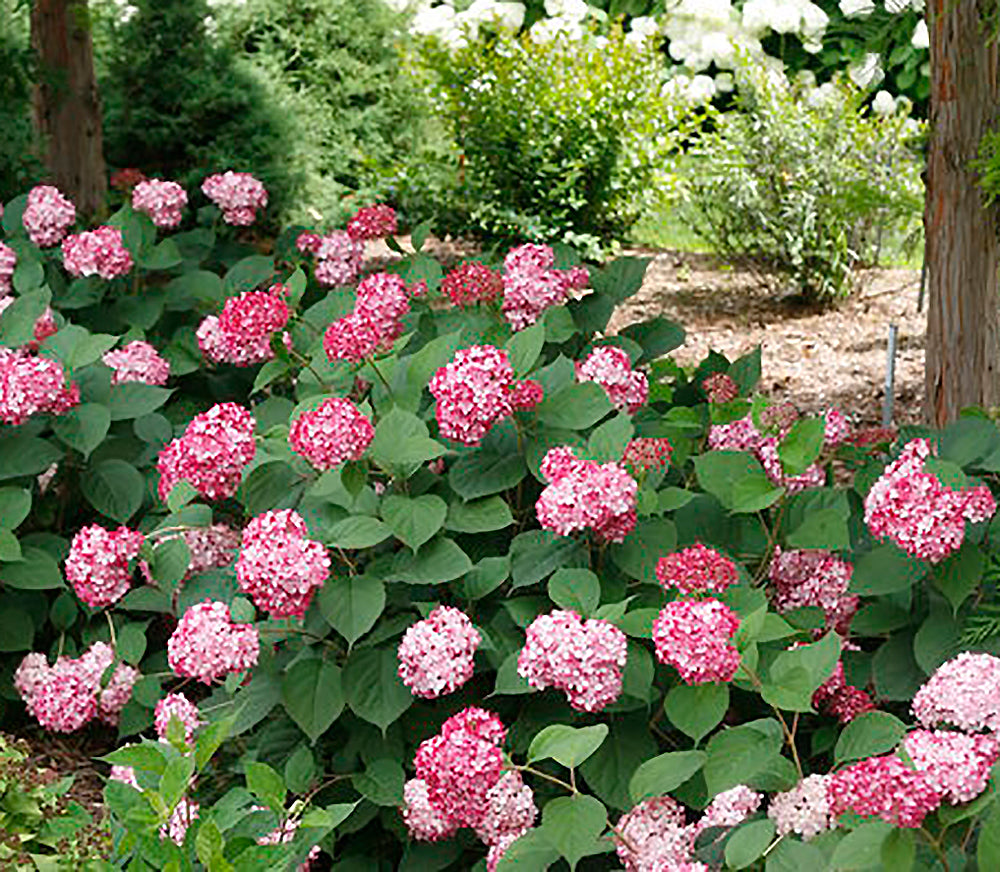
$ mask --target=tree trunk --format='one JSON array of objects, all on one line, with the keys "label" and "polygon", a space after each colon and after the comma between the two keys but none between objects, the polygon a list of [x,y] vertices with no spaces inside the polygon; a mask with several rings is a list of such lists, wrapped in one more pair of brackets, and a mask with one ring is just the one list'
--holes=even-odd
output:
[{"label": "tree trunk", "polygon": [[928,0],[927,11],[930,40],[931,80],[930,137],[928,160],[925,227],[929,298],[925,372],[925,419],[938,428],[955,419],[962,408],[969,405],[1000,406],[1000,297],[998,293],[999,245],[995,211],[985,208],[970,162],[976,158],[980,139],[998,117],[998,46],[985,30],[984,19],[992,0]]},{"label": "tree trunk", "polygon": [[106,184],[102,137],[102,115],[94,68],[92,43],[87,17],[87,0],[34,0],[31,13],[31,42],[39,60],[40,70],[33,97],[36,130],[43,145],[43,156],[51,181],[72,199],[81,213],[89,216],[103,208]]}]

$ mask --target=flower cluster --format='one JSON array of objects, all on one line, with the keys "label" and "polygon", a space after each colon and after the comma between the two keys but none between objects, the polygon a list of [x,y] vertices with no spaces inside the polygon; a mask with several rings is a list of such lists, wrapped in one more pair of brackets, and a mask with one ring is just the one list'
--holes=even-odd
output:
[{"label": "flower cluster", "polygon": [[995,513],[996,503],[988,487],[982,485],[955,491],[943,485],[937,477],[923,469],[925,462],[933,453],[930,440],[917,438],[907,443],[897,460],[890,464],[872,487],[865,500],[865,521],[873,536],[888,538],[910,555],[936,564],[961,547],[964,538],[966,521],[973,523],[985,520]]},{"label": "flower cluster", "polygon": [[436,415],[440,433],[447,438],[470,445],[476,445],[496,422],[512,413],[510,390],[514,380],[514,372],[506,352],[489,345],[478,345],[457,351],[451,362],[440,368],[430,380],[428,388],[436,400]]},{"label": "flower cluster", "polygon": [[33,415],[41,413],[61,415],[80,402],[79,388],[74,384],[67,385],[63,368],[58,361],[42,357],[36,357],[25,352],[0,347],[0,422],[14,426],[22,424]]},{"label": "flower cluster", "polygon": [[833,406],[824,411],[824,448],[830,450],[848,441],[851,435],[850,425],[842,412]]},{"label": "flower cluster", "polygon": [[503,277],[496,271],[477,261],[468,261],[453,269],[444,278],[441,285],[442,292],[457,306],[465,306],[483,302],[490,302],[500,297],[504,291]]},{"label": "flower cluster", "polygon": [[626,447],[622,460],[623,465],[636,477],[645,472],[662,469],[668,466],[673,452],[673,447],[668,438],[664,437],[641,437],[630,441]]},{"label": "flower cluster", "polygon": [[701,593],[722,593],[725,589],[738,582],[738,574],[736,566],[731,560],[717,551],[698,542],[694,545],[659,559],[656,568],[656,578],[665,589],[675,589],[685,595]]},{"label": "flower cluster", "polygon": [[659,660],[674,667],[686,683],[691,685],[714,682],[728,682],[733,678],[740,664],[740,653],[729,643],[739,627],[739,617],[720,601],[713,599],[700,600],[679,600],[667,604],[654,621],[652,631],[656,655]]},{"label": "flower cluster", "polygon": [[442,605],[435,608],[426,619],[420,621],[408,628],[398,647],[399,677],[415,696],[433,698],[452,692],[464,684],[473,674],[475,652],[482,640],[469,618],[459,609]]},{"label": "flower cluster", "polygon": [[259,651],[259,636],[253,625],[236,623],[231,620],[229,608],[225,603],[206,600],[187,609],[167,642],[168,664],[177,675],[196,679],[206,684],[229,673],[245,671],[257,663]]},{"label": "flower cluster", "polygon": [[96,642],[78,658],[60,656],[51,667],[42,653],[27,654],[14,674],[14,685],[30,712],[44,728],[59,732],[74,732],[96,717],[109,724],[116,724],[120,712],[131,696],[132,688],[139,676],[138,670],[120,662],[103,687],[102,678],[115,661],[114,650],[104,642]]},{"label": "flower cluster", "polygon": [[831,810],[835,817],[849,811],[864,817],[877,817],[901,828],[915,828],[921,826],[925,816],[940,806],[942,795],[932,784],[927,774],[910,768],[896,755],[868,758],[834,773],[828,783]]},{"label": "flower cluster", "polygon": [[948,724],[970,732],[983,731],[1000,732],[1000,658],[982,653],[964,652],[940,666],[914,696],[912,707],[913,714],[924,727],[932,728],[940,724]]},{"label": "flower cluster", "polygon": [[267,207],[268,195],[262,183],[250,174],[230,171],[224,173],[212,175],[206,178],[202,185],[202,192],[222,210],[224,221],[230,225],[248,226],[254,222],[258,210]]},{"label": "flower cluster", "polygon": [[326,287],[334,287],[348,284],[354,281],[360,272],[364,246],[344,231],[333,231],[327,235],[306,240],[310,251],[316,256],[315,276],[318,283]]},{"label": "flower cluster", "polygon": [[573,611],[557,610],[536,618],[527,629],[525,644],[518,657],[518,672],[531,686],[541,689],[552,687],[563,691],[573,709],[589,712],[599,711],[616,700],[622,691],[622,671],[627,661],[627,641],[623,632],[606,620],[592,619],[585,621]]},{"label": "flower cluster", "polygon": [[[274,355],[271,345],[273,335],[284,328],[290,317],[290,309],[283,298],[289,289],[281,284],[276,284],[266,291],[248,291],[226,301],[220,316],[207,316],[198,327],[197,334],[199,347],[204,355],[213,362],[227,362],[239,366],[248,366],[271,359]],[[291,343],[287,333],[284,338],[286,345]]]},{"label": "flower cluster", "polygon": [[82,528],[74,537],[65,564],[66,578],[72,585],[78,597],[93,608],[102,608],[118,601],[130,588],[132,573],[131,563],[136,559],[145,540],[143,533],[122,526],[112,532],[96,524]]},{"label": "flower cluster", "polygon": [[182,534],[189,549],[190,559],[186,577],[200,573],[210,569],[228,566],[232,562],[239,547],[242,536],[241,532],[223,524],[214,524],[208,527],[185,529]]},{"label": "flower cluster", "polygon": [[620,464],[612,462],[601,464],[577,458],[571,447],[563,446],[548,450],[541,464],[540,472],[548,483],[536,502],[536,513],[541,526],[565,537],[575,531],[591,528],[601,539],[612,542],[621,542],[635,526],[637,518],[636,511],[637,483]]},{"label": "flower cluster", "polygon": [[708,872],[708,867],[692,861],[692,852],[695,835],[686,821],[683,807],[669,795],[644,799],[619,819],[616,829],[621,836],[615,840],[616,851],[623,866],[629,872],[654,872],[667,869],[688,872]]},{"label": "flower cluster", "polygon": [[181,693],[170,693],[157,702],[154,712],[154,726],[159,739],[167,739],[169,723],[175,718],[179,721],[184,732],[184,742],[190,745],[193,739],[194,733],[202,724],[203,720],[196,705]]},{"label": "flower cluster", "polygon": [[400,276],[387,273],[376,273],[365,278],[357,287],[355,308],[351,314],[336,320],[329,325],[323,339],[324,348],[331,361],[342,360],[358,362],[380,351],[388,350],[402,331],[401,319],[410,310],[406,284]]},{"label": "flower cluster", "polygon": [[838,661],[831,676],[813,693],[812,702],[814,707],[839,720],[841,724],[846,724],[859,715],[874,709],[874,704],[867,692],[847,683],[842,661]]},{"label": "flower cluster", "polygon": [[544,398],[544,388],[540,382],[532,380],[523,380],[512,384],[510,391],[510,401],[513,411],[529,411],[541,403]]},{"label": "flower cluster", "polygon": [[361,208],[349,221],[347,225],[347,233],[353,240],[360,241],[382,239],[397,233],[397,219],[395,211],[391,206],[384,204],[376,204],[371,206]]},{"label": "flower cluster", "polygon": [[836,826],[836,817],[832,810],[829,792],[830,775],[813,774],[808,776],[792,789],[773,795],[768,806],[768,816],[774,821],[778,836],[794,833],[807,841],[815,836]]},{"label": "flower cluster", "polygon": [[107,352],[102,356],[103,362],[114,370],[112,377],[112,384],[116,385],[128,382],[136,382],[161,386],[166,384],[170,375],[170,367],[168,361],[162,357],[152,345],[145,341],[134,340],[120,349]]},{"label": "flower cluster", "polygon": [[702,388],[709,402],[716,404],[720,404],[732,401],[739,396],[739,388],[735,381],[726,373],[716,372],[706,377],[702,383]]},{"label": "flower cluster", "polygon": [[0,243],[0,296],[8,294],[12,289],[12,279],[17,263],[17,256],[13,249],[1,242]]},{"label": "flower cluster", "polygon": [[179,225],[182,219],[182,211],[188,201],[187,193],[182,186],[175,182],[156,179],[142,180],[132,189],[132,208],[149,216],[158,228],[173,228]]},{"label": "flower cluster", "polygon": [[504,261],[503,289],[504,297],[502,307],[503,313],[513,330],[518,331],[534,324],[545,310],[566,300],[572,290],[585,288],[589,283],[589,274],[585,268],[576,268],[564,271],[553,268],[555,258],[553,250],[548,245],[525,244],[510,251]]},{"label": "flower cluster", "polygon": [[629,355],[623,349],[613,346],[601,346],[594,349],[584,361],[576,363],[576,377],[579,382],[596,382],[603,387],[613,405],[618,409],[633,414],[647,402],[649,389],[646,375],[640,371],[632,369]]},{"label": "flower cluster", "polygon": [[91,231],[86,231],[66,237],[62,243],[63,264],[68,273],[76,277],[97,275],[106,280],[110,280],[128,273],[133,267],[132,255],[125,246],[120,228],[109,225],[102,225]]},{"label": "flower cluster", "polygon": [[139,168],[129,167],[117,170],[110,175],[109,183],[112,188],[126,193],[130,191],[137,185],[148,178]]},{"label": "flower cluster", "polygon": [[951,804],[958,804],[972,800],[986,790],[991,768],[1000,755],[1000,746],[996,737],[991,735],[970,735],[947,731],[916,730],[908,734],[902,743],[916,770],[925,774],[931,786]]},{"label": "flower cluster", "polygon": [[349,460],[359,460],[373,439],[374,431],[371,421],[348,400],[340,398],[326,398],[313,410],[304,412],[292,421],[289,433],[289,444],[292,450],[304,457],[315,468],[322,471],[331,469]]},{"label": "flower cluster", "polygon": [[186,480],[206,499],[222,499],[232,496],[238,487],[244,467],[253,459],[256,448],[253,434],[255,422],[249,411],[235,403],[221,403],[192,418],[182,436],[174,439],[160,452],[157,465],[160,476],[158,492],[163,501],[180,480]]},{"label": "flower cluster", "polygon": [[744,785],[738,785],[717,795],[716,795],[694,827],[696,833],[711,827],[733,827],[739,825],[758,810],[763,798],[761,794]]},{"label": "flower cluster", "polygon": [[76,211],[72,202],[63,196],[55,186],[41,185],[33,188],[28,194],[27,203],[22,216],[23,225],[33,243],[42,248],[54,246],[63,240],[68,230],[76,221]]},{"label": "flower cluster", "polygon": [[330,573],[330,559],[324,545],[308,538],[308,530],[302,517],[292,509],[266,512],[250,521],[243,532],[240,554],[234,568],[240,589],[251,596],[256,605],[275,618],[304,616],[314,592],[324,584]]},{"label": "flower cluster", "polygon": [[847,593],[854,567],[824,550],[783,550],[777,546],[768,572],[773,588],[772,603],[780,613],[806,607],[817,607],[824,610],[828,627],[833,627],[843,636],[858,608],[859,597]]}]

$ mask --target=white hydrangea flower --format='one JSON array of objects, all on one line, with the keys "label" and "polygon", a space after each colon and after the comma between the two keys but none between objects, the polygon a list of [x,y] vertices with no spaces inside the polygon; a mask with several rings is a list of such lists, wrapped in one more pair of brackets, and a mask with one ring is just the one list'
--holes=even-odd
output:
[{"label": "white hydrangea flower", "polygon": [[896,101],[888,91],[884,90],[880,90],[875,96],[872,103],[872,110],[876,115],[883,116],[888,116],[894,114],[897,108]]},{"label": "white hydrangea flower", "polygon": [[914,47],[920,49],[928,49],[930,44],[928,27],[925,20],[921,18],[916,27],[911,42]]},{"label": "white hydrangea flower", "polygon": [[849,66],[847,72],[849,78],[860,88],[866,88],[880,82],[884,77],[884,72],[881,67],[879,54],[875,53],[868,53],[862,60]]},{"label": "white hydrangea flower", "polygon": [[583,19],[589,14],[590,8],[586,0],[545,0],[544,6],[547,15],[553,18],[561,18],[578,21]]},{"label": "white hydrangea flower", "polygon": [[840,10],[845,17],[858,17],[870,15],[874,11],[875,7],[873,0],[840,0],[839,5]]}]

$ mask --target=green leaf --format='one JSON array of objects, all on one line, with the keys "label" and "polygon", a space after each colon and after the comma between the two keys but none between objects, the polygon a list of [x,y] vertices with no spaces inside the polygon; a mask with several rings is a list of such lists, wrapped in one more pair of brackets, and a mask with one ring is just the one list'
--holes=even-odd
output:
[{"label": "green leaf", "polygon": [[682,751],[661,754],[641,764],[631,778],[629,789],[632,800],[637,803],[647,798],[666,794],[683,784],[704,766],[708,755],[701,751]]},{"label": "green leaf", "polygon": [[461,594],[464,598],[473,600],[480,599],[490,594],[509,577],[511,564],[509,555],[504,556],[483,558],[469,571],[459,583]]},{"label": "green leaf", "polygon": [[31,649],[34,640],[35,630],[34,624],[30,614],[22,609],[6,604],[0,612],[0,652],[27,651]]},{"label": "green leaf", "polygon": [[44,283],[44,265],[38,260],[19,257],[12,278],[13,289],[17,294],[22,295],[41,287]]},{"label": "green leaf", "polygon": [[35,323],[44,313],[49,306],[51,299],[51,294],[46,286],[17,297],[0,315],[0,345],[15,348],[33,341]]},{"label": "green leaf", "polygon": [[414,702],[410,692],[402,683],[397,674],[398,662],[395,649],[364,648],[353,651],[347,661],[343,671],[343,686],[348,706],[360,718],[379,727],[384,734],[389,725],[395,722]]},{"label": "green leaf", "polygon": [[127,382],[112,386],[108,402],[108,407],[112,421],[125,420],[142,417],[155,411],[165,404],[172,394],[174,390],[136,382]]},{"label": "green leaf", "polygon": [[711,451],[694,458],[695,469],[699,482],[704,489],[715,497],[732,513],[753,513],[769,507],[783,495],[785,489],[774,487],[758,461],[748,453],[728,451]]},{"label": "green leaf", "polygon": [[362,515],[354,515],[334,524],[324,538],[325,544],[347,549],[359,549],[371,547],[380,543],[392,535],[390,528],[376,518]]},{"label": "green leaf", "polygon": [[274,811],[284,813],[286,791],[284,783],[280,775],[271,767],[263,762],[251,761],[245,764],[245,770],[247,789],[257,798]]},{"label": "green leaf", "polygon": [[462,499],[466,501],[507,490],[514,487],[526,477],[528,471],[522,453],[497,453],[484,444],[476,451],[462,456],[449,468],[449,482],[452,488]]},{"label": "green leaf", "polygon": [[785,472],[790,475],[799,475],[805,472],[808,467],[817,460],[823,448],[825,425],[821,418],[804,418],[795,422],[778,445],[778,454]]},{"label": "green leaf", "polygon": [[851,545],[848,523],[850,516],[850,508],[845,491],[828,488],[818,488],[792,495],[787,504],[785,528],[788,532],[784,535],[786,543],[790,548],[807,549],[824,549],[828,550],[849,549]]},{"label": "green leaf", "polygon": [[612,545],[608,551],[615,565],[630,577],[648,583],[657,584],[655,569],[660,558],[675,550],[677,543],[677,532],[674,523],[667,519],[657,518],[641,519],[623,543]]},{"label": "green leaf", "polygon": [[955,552],[934,568],[932,575],[935,585],[950,603],[955,615],[966,599],[979,587],[985,568],[985,559],[979,548],[974,542],[966,540],[959,551]]},{"label": "green leaf", "polygon": [[7,529],[0,527],[0,562],[12,562],[22,560],[22,553],[19,541],[14,533]]},{"label": "green leaf", "polygon": [[912,830],[906,829],[893,829],[884,840],[881,847],[880,858],[881,868],[891,870],[895,872],[909,872],[913,865],[916,854],[916,847]]},{"label": "green leaf", "polygon": [[559,861],[559,853],[548,840],[541,828],[529,830],[515,841],[504,851],[496,868],[496,872],[543,872]]},{"label": "green leaf", "polygon": [[195,768],[195,761],[189,756],[178,756],[170,759],[167,763],[159,782],[159,792],[168,808],[173,808],[191,786],[191,781]]},{"label": "green leaf", "polygon": [[744,869],[761,857],[775,835],[775,825],[770,819],[747,822],[735,829],[725,845],[725,857],[727,865],[734,869]]},{"label": "green leaf", "polygon": [[560,724],[555,724],[541,730],[533,739],[528,750],[528,764],[551,758],[566,768],[573,769],[593,755],[608,736],[608,727],[603,724],[580,728],[575,728]]},{"label": "green leaf", "polygon": [[581,767],[580,771],[592,791],[607,804],[619,810],[626,810],[632,807],[629,789],[631,778],[637,767],[657,753],[657,745],[651,736],[644,713],[633,715],[617,716],[612,720],[610,738]]},{"label": "green leaf", "polygon": [[139,259],[140,266],[148,270],[166,270],[178,265],[182,262],[182,257],[175,241],[169,237],[164,239]]},{"label": "green leaf", "polygon": [[44,347],[44,354],[58,358],[70,371],[80,369],[96,361],[117,343],[119,337],[106,334],[92,334],[84,328],[76,325],[66,325],[56,335],[46,340]]},{"label": "green leaf", "polygon": [[426,543],[414,554],[398,552],[392,568],[393,580],[414,584],[436,584],[453,580],[467,573],[472,567],[472,563],[464,551],[452,540],[442,535]]},{"label": "green leaf", "polygon": [[301,743],[286,762],[284,770],[285,782],[290,792],[299,794],[306,793],[316,780],[317,770],[314,756],[307,744]]},{"label": "green leaf", "polygon": [[581,858],[601,850],[598,840],[606,826],[606,810],[602,803],[593,797],[578,794],[570,797],[560,797],[548,802],[542,811],[542,827],[545,837],[569,864],[574,871]]},{"label": "green leaf", "polygon": [[749,784],[757,774],[767,770],[779,755],[783,742],[783,735],[779,723],[773,719],[761,719],[719,732],[710,739],[707,747],[708,757],[704,767],[705,782],[711,797],[740,784]]},{"label": "green leaf", "polygon": [[849,833],[836,845],[830,863],[830,868],[834,870],[866,870],[880,865],[882,845],[893,828],[890,824],[880,820],[865,822]]},{"label": "green leaf", "polygon": [[598,463],[617,462],[621,461],[627,446],[634,434],[634,427],[629,416],[619,413],[595,429],[589,438],[587,452],[589,458]]},{"label": "green leaf", "polygon": [[213,818],[209,817],[202,820],[198,828],[195,840],[195,851],[198,858],[207,869],[215,869],[219,859],[224,859],[223,853],[225,845],[225,841],[218,826]]},{"label": "green leaf", "polygon": [[775,849],[767,857],[766,872],[803,872],[803,870],[827,870],[827,860],[822,851],[814,845],[796,841],[787,838],[780,841]]},{"label": "green leaf", "polygon": [[507,656],[497,670],[493,695],[518,695],[534,693],[535,691],[518,672],[518,652],[515,651]]},{"label": "green leaf", "polygon": [[461,533],[479,533],[505,529],[513,524],[514,520],[507,502],[501,497],[497,495],[469,502],[455,501],[449,506],[445,526],[448,530]]},{"label": "green leaf", "polygon": [[146,771],[161,775],[165,771],[168,759],[165,746],[160,743],[146,741],[141,744],[131,745],[120,748],[100,758],[102,760],[113,765],[127,766],[142,771]]},{"label": "green leaf", "polygon": [[252,255],[242,259],[229,269],[224,278],[223,283],[224,294],[231,297],[247,291],[252,290],[271,280],[275,272],[273,258],[260,255]]},{"label": "green leaf", "polygon": [[544,323],[539,322],[514,334],[506,343],[506,350],[516,378],[522,379],[530,372],[540,355],[546,339]]},{"label": "green leaf", "polygon": [[37,437],[20,434],[0,439],[0,480],[10,479],[39,474],[46,471],[52,464],[62,459],[65,453],[50,442]]},{"label": "green leaf", "polygon": [[109,430],[111,421],[110,413],[107,407],[93,403],[87,403],[78,406],[61,416],[56,417],[53,422],[53,431],[60,440],[86,457],[103,441]]},{"label": "green leaf", "polygon": [[548,584],[548,593],[551,600],[562,608],[573,611],[584,617],[592,616],[598,605],[600,598],[600,581],[594,573],[585,569],[559,569],[550,578]]},{"label": "green leaf", "polygon": [[681,326],[663,317],[657,317],[640,323],[630,325],[621,330],[619,334],[638,343],[643,349],[643,354],[636,363],[640,365],[655,359],[680,347],[685,341],[687,335]]},{"label": "green leaf", "polygon": [[356,790],[376,805],[388,807],[401,807],[404,803],[403,791],[406,775],[399,761],[387,758],[380,758],[371,761],[366,767],[364,772],[354,776],[352,782]]},{"label": "green leaf", "polygon": [[333,663],[313,658],[298,661],[289,668],[282,682],[282,699],[285,710],[313,743],[323,734],[340,715],[345,704],[341,678],[341,669]]},{"label": "green leaf", "polygon": [[592,284],[595,292],[606,295],[615,303],[621,303],[637,293],[641,287],[648,267],[653,258],[626,256],[613,260],[592,276]]},{"label": "green leaf", "polygon": [[1000,805],[995,805],[985,817],[980,827],[977,848],[977,856],[978,868],[981,870],[1000,869]]},{"label": "green leaf", "polygon": [[201,729],[195,740],[195,759],[197,771],[202,771],[211,758],[234,729],[234,720],[227,718],[211,723]]},{"label": "green leaf", "polygon": [[117,639],[116,653],[128,664],[137,665],[145,654],[147,645],[146,634],[146,629],[148,622],[128,623],[120,629]]},{"label": "green leaf", "polygon": [[94,508],[105,516],[124,524],[138,511],[142,504],[145,493],[145,480],[135,467],[121,459],[109,459],[90,467],[82,474],[80,482],[81,490],[88,501]]},{"label": "green leaf", "polygon": [[761,378],[761,364],[762,348],[758,344],[754,349],[736,360],[729,367],[728,374],[738,386],[742,396],[749,396]]},{"label": "green leaf", "polygon": [[812,710],[812,695],[832,674],[840,655],[840,638],[836,633],[830,632],[817,642],[779,653],[770,664],[761,694],[764,700],[775,707],[791,711],[807,712]]},{"label": "green leaf", "polygon": [[221,306],[226,295],[224,290],[222,281],[215,273],[204,270],[190,270],[171,280],[167,287],[167,304],[169,309],[189,309],[200,305],[215,308]]},{"label": "green leaf", "polygon": [[870,711],[859,715],[846,725],[838,738],[834,752],[834,758],[837,763],[849,762],[888,753],[899,744],[906,732],[906,725],[893,715],[879,711]]},{"label": "green leaf", "polygon": [[415,415],[394,406],[391,411],[377,423],[373,439],[369,447],[369,455],[381,468],[391,468],[397,466],[418,465],[435,458],[444,453],[446,449],[442,444],[428,437],[427,425]]},{"label": "green leaf", "polygon": [[697,743],[721,722],[729,708],[729,685],[721,683],[707,683],[698,685],[679,684],[671,689],[664,700],[664,710],[671,723],[678,729]]},{"label": "green leaf", "polygon": [[29,515],[32,503],[32,497],[30,491],[20,488],[8,486],[0,488],[0,527],[9,530],[15,530]]},{"label": "green leaf", "polygon": [[22,551],[22,561],[0,565],[0,582],[9,587],[18,589],[35,590],[53,589],[66,587],[58,564],[48,552],[34,546],[23,546]]},{"label": "green leaf", "polygon": [[298,496],[305,487],[307,480],[288,463],[283,460],[264,462],[252,469],[241,484],[237,495],[244,502],[249,513],[255,515],[271,510],[289,507],[296,502]]},{"label": "green leaf", "polygon": [[370,630],[384,609],[386,600],[385,587],[382,581],[375,577],[362,575],[330,579],[319,592],[318,599],[321,613],[330,626],[348,641],[349,646]]},{"label": "green leaf", "polygon": [[615,410],[603,388],[594,382],[586,382],[577,384],[571,384],[544,398],[535,410],[538,419],[549,427],[572,430],[580,430],[588,428]]},{"label": "green leaf", "polygon": [[907,589],[926,575],[926,566],[923,562],[909,556],[893,544],[887,543],[876,547],[856,560],[849,590],[853,593],[868,596],[881,595]]},{"label": "green leaf", "polygon": [[394,535],[415,552],[441,529],[448,511],[447,504],[440,497],[425,494],[421,496],[412,498],[398,495],[389,495],[382,501],[382,516]]},{"label": "green leaf", "polygon": [[514,588],[529,586],[543,580],[556,570],[564,567],[571,568],[588,566],[590,557],[580,542],[569,537],[558,536],[550,531],[537,530],[519,534],[513,539],[510,549],[512,579]]}]

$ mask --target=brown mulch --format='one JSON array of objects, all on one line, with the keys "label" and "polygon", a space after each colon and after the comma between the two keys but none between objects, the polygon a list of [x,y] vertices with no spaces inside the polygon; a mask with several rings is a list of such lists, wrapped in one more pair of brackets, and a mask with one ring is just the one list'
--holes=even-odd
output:
[{"label": "brown mulch", "polygon": [[67,795],[68,799],[76,801],[94,817],[100,817],[103,812],[103,790],[105,779],[100,773],[107,770],[106,763],[101,771],[93,758],[111,752],[115,748],[114,738],[117,730],[89,732],[64,736],[38,729],[21,731],[20,738],[26,740],[31,749],[30,760],[36,767],[56,772],[59,777],[73,776],[73,783]]}]

